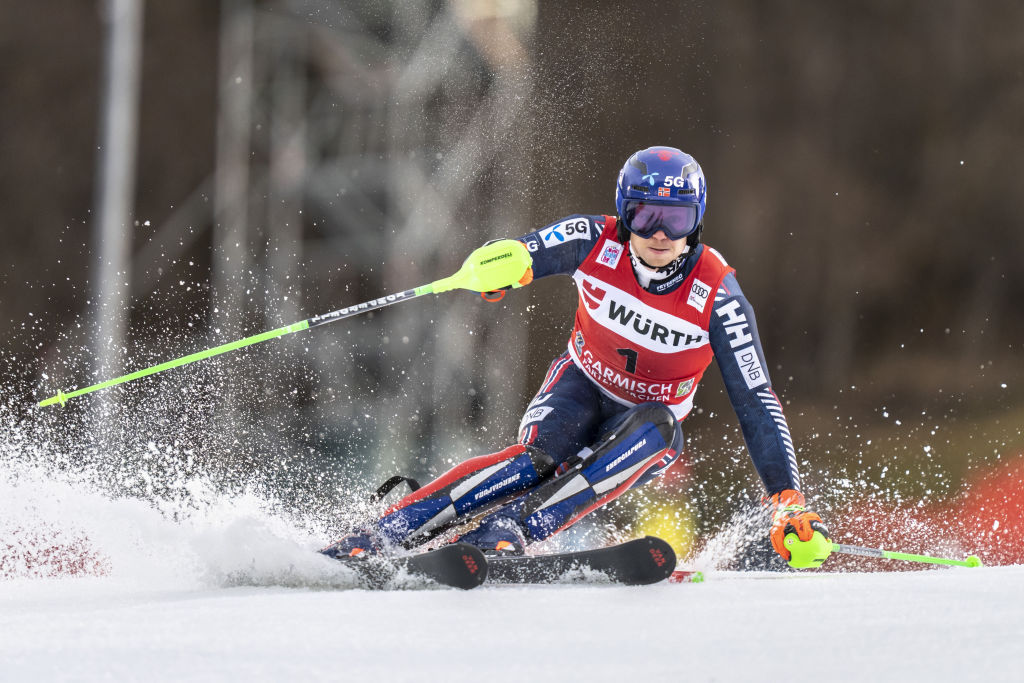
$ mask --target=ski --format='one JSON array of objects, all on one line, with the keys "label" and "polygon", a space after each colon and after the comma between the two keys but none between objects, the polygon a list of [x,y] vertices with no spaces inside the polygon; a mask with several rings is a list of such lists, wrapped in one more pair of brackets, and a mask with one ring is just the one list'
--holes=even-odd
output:
[{"label": "ski", "polygon": [[625,585],[644,585],[659,582],[671,576],[676,564],[675,553],[667,542],[657,537],[648,536],[605,548],[564,553],[528,556],[488,557],[488,582],[493,583],[584,583],[604,580]]},{"label": "ski", "polygon": [[335,559],[357,574],[362,585],[370,589],[382,589],[405,586],[404,579],[427,579],[439,585],[463,589],[471,589],[483,583],[488,573],[488,564],[479,548],[463,543],[454,543],[437,549],[406,556],[339,557]]}]

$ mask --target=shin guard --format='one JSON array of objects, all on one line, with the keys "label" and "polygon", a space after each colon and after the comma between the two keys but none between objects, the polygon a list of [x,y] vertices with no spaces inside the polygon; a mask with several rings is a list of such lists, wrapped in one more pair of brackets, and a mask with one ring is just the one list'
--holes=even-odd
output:
[{"label": "shin guard", "polygon": [[432,482],[410,494],[387,510],[377,522],[376,527],[382,537],[393,544],[425,541],[448,528],[462,516],[487,506],[505,501],[535,486],[554,471],[554,464],[550,457],[538,449],[517,444],[496,453],[472,458],[462,463]]}]

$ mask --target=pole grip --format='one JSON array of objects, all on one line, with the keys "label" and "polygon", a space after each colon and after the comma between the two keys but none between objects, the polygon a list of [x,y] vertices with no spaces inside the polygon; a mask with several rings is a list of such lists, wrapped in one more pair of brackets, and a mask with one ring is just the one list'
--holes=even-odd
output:
[{"label": "pole grip", "polygon": [[525,245],[517,240],[505,239],[489,243],[473,251],[455,274],[432,283],[433,292],[438,293],[458,288],[479,292],[489,292],[509,288],[522,287],[532,281],[532,257]]}]

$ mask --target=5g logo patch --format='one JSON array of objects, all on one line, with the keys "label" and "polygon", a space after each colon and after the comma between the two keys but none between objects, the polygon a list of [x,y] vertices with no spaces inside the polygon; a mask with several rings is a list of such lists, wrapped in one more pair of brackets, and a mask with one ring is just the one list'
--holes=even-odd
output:
[{"label": "5g logo patch", "polygon": [[583,239],[587,239],[590,235],[590,223],[588,219],[582,218],[574,218],[555,224],[542,231],[543,242],[546,247],[560,244],[569,241]]}]

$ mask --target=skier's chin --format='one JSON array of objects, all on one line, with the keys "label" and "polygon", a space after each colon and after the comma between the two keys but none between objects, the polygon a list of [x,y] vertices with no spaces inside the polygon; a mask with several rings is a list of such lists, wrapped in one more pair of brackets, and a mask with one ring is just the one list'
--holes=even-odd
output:
[{"label": "skier's chin", "polygon": [[661,249],[649,247],[644,250],[643,260],[650,265],[656,267],[661,267],[667,265],[673,261],[677,256],[672,249],[668,248]]}]

